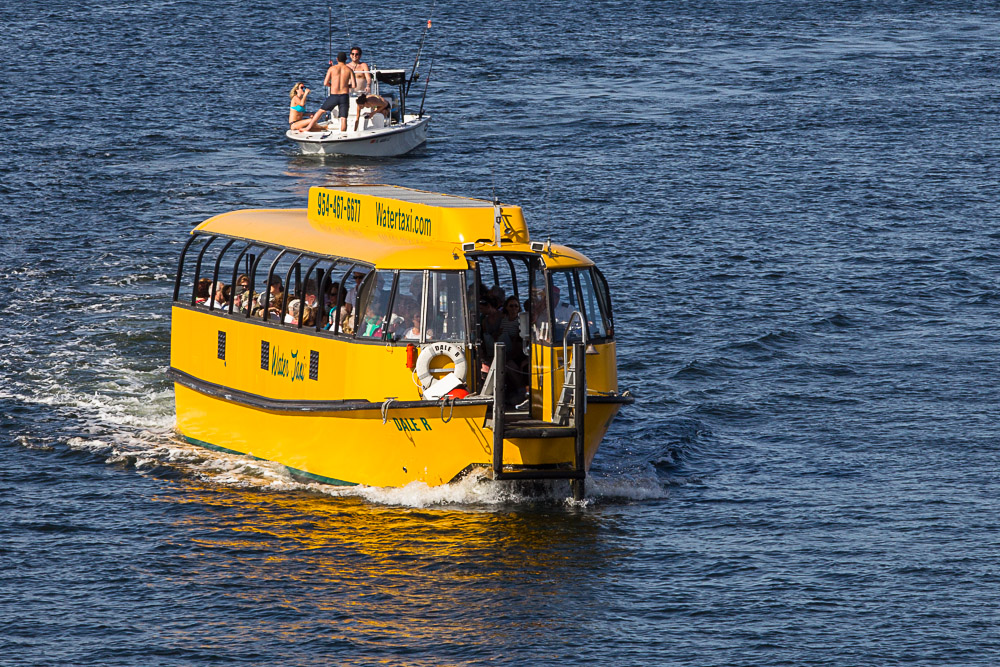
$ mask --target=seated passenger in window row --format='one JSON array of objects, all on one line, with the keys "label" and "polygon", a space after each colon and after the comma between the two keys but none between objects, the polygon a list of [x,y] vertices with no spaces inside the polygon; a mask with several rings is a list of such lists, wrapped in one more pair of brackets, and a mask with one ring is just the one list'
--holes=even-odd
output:
[{"label": "seated passenger in window row", "polygon": [[329,321],[326,327],[329,331],[334,329],[334,322],[340,322],[340,332],[350,335],[354,333],[354,322],[352,316],[353,309],[351,304],[344,302],[338,311],[335,306],[329,309],[328,314]]},{"label": "seated passenger in window row", "polygon": [[366,306],[365,314],[361,321],[361,329],[359,329],[359,335],[366,337],[378,337],[381,332],[381,328],[384,323],[384,318],[379,316],[376,312],[374,303],[369,302]]},{"label": "seated passenger in window row", "polygon": [[276,275],[272,275],[269,288],[270,297],[267,292],[263,292],[256,297],[254,304],[254,309],[252,314],[254,317],[263,318],[264,314],[264,305],[266,299],[268,303],[268,320],[277,319],[279,322],[282,315],[284,304],[284,293],[282,287],[282,281],[280,277]]},{"label": "seated passenger in window row", "polygon": [[215,293],[212,306],[215,310],[227,310],[231,299],[231,288],[220,281],[216,285]]},{"label": "seated passenger in window row", "polygon": [[203,305],[207,303],[211,295],[211,289],[212,281],[207,278],[200,278],[197,283],[195,305]]},{"label": "seated passenger in window row", "polygon": [[321,323],[320,321],[321,328],[328,330],[333,328],[332,323],[334,319],[338,293],[346,294],[346,290],[342,289],[339,282],[332,282],[327,284],[324,296],[324,312],[320,314]]},{"label": "seated passenger in window row", "polygon": [[393,308],[394,311],[389,321],[389,331],[393,340],[398,340],[402,338],[411,327],[412,314],[419,310],[419,306],[417,306],[412,298],[401,295],[398,295]]},{"label": "seated passenger in window row", "polygon": [[234,297],[234,311],[242,312],[249,308],[253,297],[249,291],[249,277],[245,274],[241,274],[238,278],[236,284],[236,293]]},{"label": "seated passenger in window row", "polygon": [[[305,305],[300,299],[294,298],[290,299],[285,311],[284,324],[299,325],[299,313],[301,308],[302,314],[301,323],[303,327],[313,327],[315,324],[315,318],[316,308],[309,305],[309,297],[312,295],[307,295]],[[313,304],[315,304],[315,298],[312,294]]]}]

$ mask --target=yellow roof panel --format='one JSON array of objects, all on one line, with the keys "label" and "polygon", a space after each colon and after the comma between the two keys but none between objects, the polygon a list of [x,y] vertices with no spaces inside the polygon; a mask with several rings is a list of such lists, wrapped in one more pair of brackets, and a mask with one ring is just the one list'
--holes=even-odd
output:
[{"label": "yellow roof panel", "polygon": [[[520,207],[500,205],[500,222],[490,201],[427,192],[387,185],[355,185],[331,188],[310,188],[308,209],[256,209],[235,211],[213,217],[196,227],[195,231],[223,235],[324,255],[349,258],[372,264],[379,268],[460,270],[468,267],[462,244],[474,243],[477,252],[504,251],[530,252],[528,232]],[[590,265],[590,261],[581,254],[561,246],[553,245],[550,252],[541,253],[548,266]],[[502,241],[501,248],[494,246],[495,232],[499,228]]]}]

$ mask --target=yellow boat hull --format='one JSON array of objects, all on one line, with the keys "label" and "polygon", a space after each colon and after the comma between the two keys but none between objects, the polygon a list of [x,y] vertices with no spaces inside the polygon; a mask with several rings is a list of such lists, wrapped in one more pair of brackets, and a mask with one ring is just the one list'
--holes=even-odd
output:
[{"label": "yellow boat hull", "polygon": [[[463,406],[460,401],[452,407],[388,408],[384,424],[380,409],[304,413],[299,411],[267,410],[243,405],[235,401],[207,394],[176,382],[177,430],[191,443],[284,464],[294,474],[327,483],[343,485],[402,486],[415,481],[433,486],[448,483],[475,469],[491,469],[493,464],[493,431],[483,425],[488,407],[482,404]],[[574,440],[570,437],[549,439],[512,439],[504,441],[504,465],[548,468],[569,467],[574,462]],[[594,405],[588,410],[585,446],[586,466],[590,465],[606,429],[601,427],[612,420],[618,405]]]}]

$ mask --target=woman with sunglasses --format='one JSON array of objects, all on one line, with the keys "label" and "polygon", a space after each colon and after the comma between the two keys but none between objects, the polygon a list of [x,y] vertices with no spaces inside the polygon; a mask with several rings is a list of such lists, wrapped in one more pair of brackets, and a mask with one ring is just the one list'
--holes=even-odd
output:
[{"label": "woman with sunglasses", "polygon": [[290,129],[295,130],[304,128],[309,124],[310,119],[305,112],[305,103],[308,96],[311,91],[301,81],[294,85],[289,94],[291,99],[289,110],[289,121]]}]

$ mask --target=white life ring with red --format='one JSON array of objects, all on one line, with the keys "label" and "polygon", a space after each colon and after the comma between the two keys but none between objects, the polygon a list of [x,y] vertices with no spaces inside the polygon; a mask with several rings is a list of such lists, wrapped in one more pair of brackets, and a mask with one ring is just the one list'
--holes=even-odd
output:
[{"label": "white life ring with red", "polygon": [[431,362],[439,356],[446,356],[454,363],[453,373],[464,382],[467,368],[464,350],[459,346],[450,343],[436,342],[423,347],[417,359],[415,370],[423,388],[427,389],[437,380],[431,370]]}]

